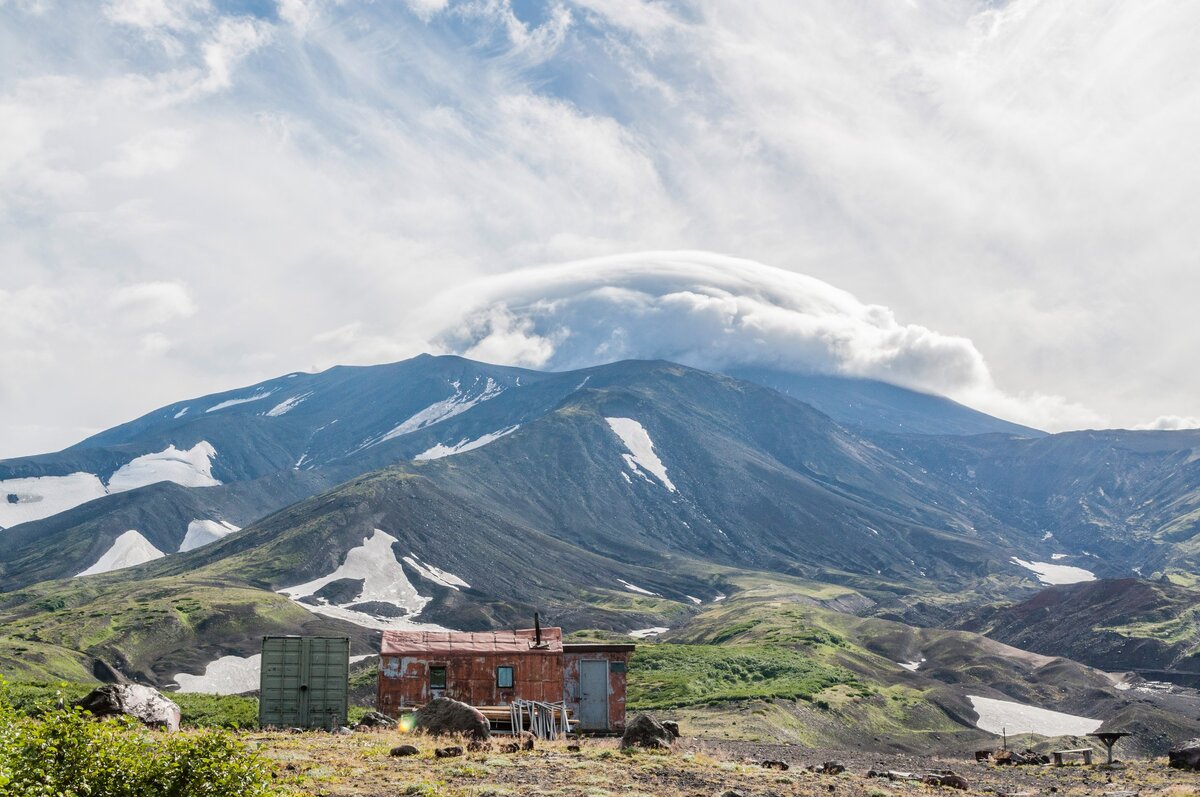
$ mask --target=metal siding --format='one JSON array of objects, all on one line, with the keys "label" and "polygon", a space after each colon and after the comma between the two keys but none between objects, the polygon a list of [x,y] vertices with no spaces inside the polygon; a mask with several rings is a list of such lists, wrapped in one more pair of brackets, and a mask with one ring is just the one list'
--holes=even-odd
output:
[{"label": "metal siding", "polygon": [[327,728],[346,724],[348,703],[349,638],[299,637],[265,637],[263,641],[260,683],[260,702],[259,721],[262,726],[289,727],[315,727]]},{"label": "metal siding", "polygon": [[[423,657],[415,655],[386,656],[385,659],[400,659],[398,664],[386,662],[380,673],[378,689],[378,707],[382,712],[397,715],[405,708],[422,705],[434,696],[428,688],[428,667],[435,665],[447,665],[447,685],[445,696],[476,706],[505,705],[516,699],[529,699],[556,702],[563,699],[562,654],[555,651],[536,650],[523,652],[504,651],[492,654],[469,653]],[[513,666],[514,687],[501,690],[496,683],[496,668],[502,665]]]}]

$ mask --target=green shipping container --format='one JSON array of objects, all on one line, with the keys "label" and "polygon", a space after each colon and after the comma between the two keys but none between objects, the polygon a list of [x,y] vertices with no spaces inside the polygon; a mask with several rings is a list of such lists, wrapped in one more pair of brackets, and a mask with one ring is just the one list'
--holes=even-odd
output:
[{"label": "green shipping container", "polygon": [[263,638],[260,686],[259,724],[263,727],[290,727],[334,729],[347,724],[349,657],[349,637],[336,637],[269,636]]}]

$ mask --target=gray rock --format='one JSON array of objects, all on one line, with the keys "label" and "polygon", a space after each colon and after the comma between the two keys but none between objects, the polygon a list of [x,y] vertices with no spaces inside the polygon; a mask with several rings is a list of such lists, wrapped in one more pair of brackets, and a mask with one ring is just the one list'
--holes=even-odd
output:
[{"label": "gray rock", "polygon": [[1169,766],[1178,769],[1200,771],[1200,738],[1195,738],[1175,744],[1170,750],[1168,756]]},{"label": "gray rock", "polygon": [[471,739],[482,740],[490,737],[490,724],[487,718],[474,707],[458,701],[443,697],[439,697],[430,701],[415,714],[414,727],[431,735],[463,734]]},{"label": "gray rock", "polygon": [[676,737],[661,723],[647,715],[643,714],[635,718],[625,729],[620,745],[620,749],[627,749],[636,747],[667,750],[671,749]]},{"label": "gray rock", "polygon": [[134,717],[146,726],[171,731],[179,731],[181,711],[179,706],[151,687],[134,684],[110,684],[99,687],[75,703],[98,718],[122,715]]},{"label": "gray rock", "polygon": [[394,757],[406,757],[419,754],[419,750],[416,746],[409,744],[404,744],[391,748],[390,755]]},{"label": "gray rock", "polygon": [[394,728],[398,721],[379,712],[373,711],[365,714],[359,722],[356,727],[365,729],[376,728]]}]

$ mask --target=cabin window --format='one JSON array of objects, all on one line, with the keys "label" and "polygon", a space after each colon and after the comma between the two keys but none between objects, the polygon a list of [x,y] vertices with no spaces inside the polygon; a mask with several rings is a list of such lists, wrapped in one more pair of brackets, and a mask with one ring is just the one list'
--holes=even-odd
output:
[{"label": "cabin window", "polygon": [[514,684],[514,668],[511,666],[499,666],[496,671],[497,685],[498,688],[512,688]]},{"label": "cabin window", "polygon": [[446,666],[431,666],[429,672],[430,689],[445,689],[447,682],[447,670]]}]

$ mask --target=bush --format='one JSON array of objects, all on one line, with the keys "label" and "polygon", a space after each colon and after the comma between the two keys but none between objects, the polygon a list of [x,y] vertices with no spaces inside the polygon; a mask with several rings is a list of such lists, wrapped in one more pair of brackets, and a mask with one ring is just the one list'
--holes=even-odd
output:
[{"label": "bush", "polygon": [[36,717],[25,716],[12,708],[5,686],[0,682],[0,794],[27,797],[219,797],[267,797],[269,773],[264,762],[230,733],[218,730],[173,734],[150,731],[128,718],[94,720],[89,713],[75,707],[59,708],[49,702],[41,707]]}]

